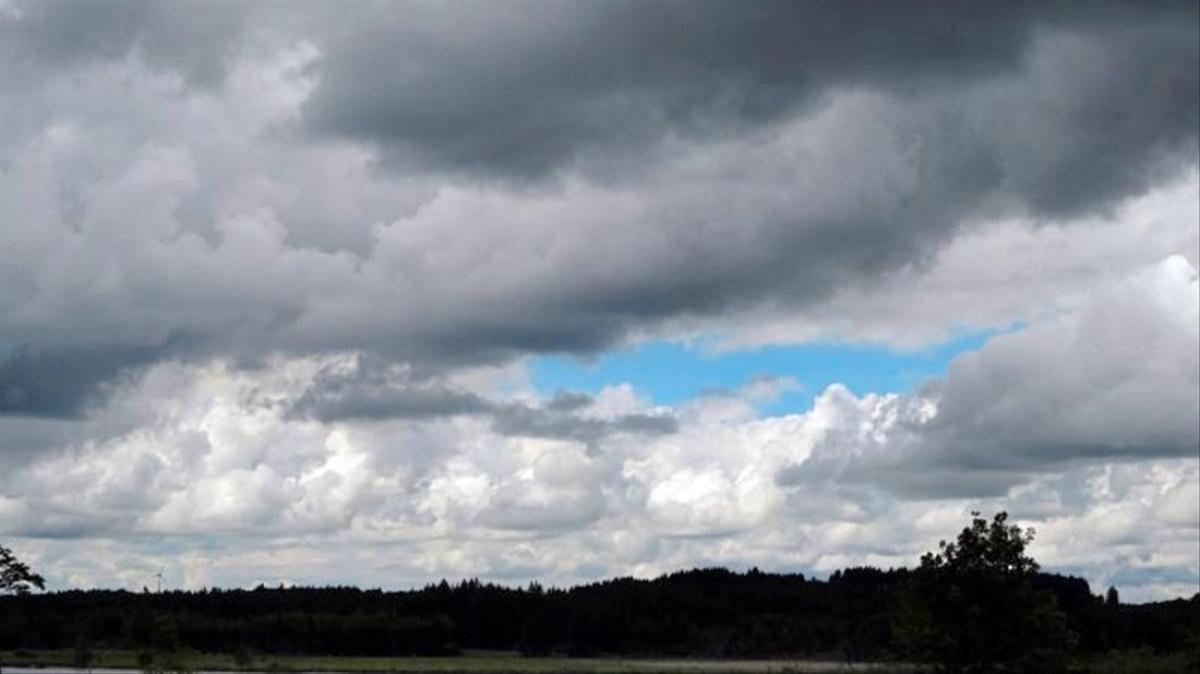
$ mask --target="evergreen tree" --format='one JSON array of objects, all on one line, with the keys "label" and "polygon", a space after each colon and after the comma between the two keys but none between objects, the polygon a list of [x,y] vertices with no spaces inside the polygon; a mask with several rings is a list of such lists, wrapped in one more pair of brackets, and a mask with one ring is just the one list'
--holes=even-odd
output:
[{"label": "evergreen tree", "polygon": [[1119,606],[1119,595],[1117,589],[1111,585],[1106,593],[1105,604],[1110,607],[1115,607]]}]

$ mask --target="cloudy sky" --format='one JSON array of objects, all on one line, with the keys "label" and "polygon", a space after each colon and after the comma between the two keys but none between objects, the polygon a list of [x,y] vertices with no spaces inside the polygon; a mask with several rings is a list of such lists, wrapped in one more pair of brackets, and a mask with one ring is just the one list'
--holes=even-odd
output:
[{"label": "cloudy sky", "polygon": [[906,565],[966,524],[971,510],[1005,510],[1038,532],[1032,552],[1048,568],[1117,586],[1128,601],[1190,595],[1200,589],[1200,166],[1200,33],[1196,2],[1074,3],[459,2],[454,4],[27,2],[0,1],[0,539],[45,575],[51,587],[143,587],[162,566],[170,587],[338,583],[403,588],[446,577],[557,584],[710,565],[826,574],[845,565]]}]

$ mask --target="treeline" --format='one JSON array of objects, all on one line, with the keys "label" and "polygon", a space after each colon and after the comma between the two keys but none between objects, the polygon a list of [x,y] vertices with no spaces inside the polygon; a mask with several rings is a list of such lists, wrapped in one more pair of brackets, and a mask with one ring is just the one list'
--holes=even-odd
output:
[{"label": "treeline", "polygon": [[[203,652],[355,655],[452,654],[464,649],[505,649],[530,653],[677,655],[720,657],[826,657],[865,660],[894,657],[893,623],[909,571],[856,568],[835,573],[828,581],[810,579],[800,574],[736,573],[721,569],[692,570],[649,580],[622,578],[567,589],[511,588],[470,580],[454,585],[444,582],[413,591],[389,592],[344,587],[142,592],[98,590],[0,597],[0,650],[30,649],[115,648],[162,652],[190,649]],[[1040,573],[1034,585],[1054,594],[1083,653],[1144,647],[1167,653],[1196,646],[1200,637],[1200,598],[1127,606],[1093,595],[1084,579]]]}]

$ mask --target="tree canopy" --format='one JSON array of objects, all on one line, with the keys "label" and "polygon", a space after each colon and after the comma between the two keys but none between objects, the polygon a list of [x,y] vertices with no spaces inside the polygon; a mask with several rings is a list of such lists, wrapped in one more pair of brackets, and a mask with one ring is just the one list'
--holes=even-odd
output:
[{"label": "tree canopy", "polygon": [[1035,532],[1007,523],[1007,512],[998,512],[990,523],[975,513],[971,525],[963,529],[954,542],[940,542],[938,551],[925,554],[911,578],[897,622],[897,635],[910,657],[935,664],[950,672],[1051,672],[1064,668],[1073,637],[1052,593],[1035,589],[1032,580],[1040,567],[1025,551]]},{"label": "tree canopy", "polygon": [[33,588],[44,589],[44,579],[29,569],[28,565],[18,560],[9,548],[0,546],[0,593],[8,593],[23,594],[27,593]]},{"label": "tree canopy", "polygon": [[[346,587],[273,587],[163,591],[75,590],[0,596],[0,652],[49,650],[86,656],[86,649],[139,651],[152,663],[153,657],[175,649],[232,655],[243,664],[258,654],[371,656],[432,655],[478,650],[587,655],[885,660],[902,656],[893,626],[913,571],[862,567],[839,570],[824,581],[795,573],[693,569],[651,579],[616,578],[574,587],[509,587],[471,580],[397,591]],[[1200,633],[1200,596],[1150,604],[1106,604],[1083,579],[1038,572],[1032,580],[1034,588],[1053,593],[1072,630],[1079,634],[1079,655],[1146,649],[1159,653],[1183,653]]]}]

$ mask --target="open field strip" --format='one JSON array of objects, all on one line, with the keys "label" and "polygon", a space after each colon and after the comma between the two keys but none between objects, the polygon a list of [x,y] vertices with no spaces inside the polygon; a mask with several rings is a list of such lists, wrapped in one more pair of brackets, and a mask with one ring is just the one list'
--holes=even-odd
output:
[{"label": "open field strip", "polygon": [[[167,656],[158,673],[217,674],[232,672],[268,672],[272,674],[303,674],[313,672],[348,674],[393,672],[403,674],[916,674],[927,670],[916,666],[892,663],[846,663],[809,660],[733,660],[674,658],[604,658],[524,657],[516,653],[484,651],[444,657],[366,657],[258,655],[248,665],[239,666],[229,654],[184,653]],[[1129,651],[1082,658],[1073,663],[1072,671],[1093,674],[1183,674],[1196,671],[1186,654],[1157,655],[1147,651]],[[89,671],[70,667],[74,653],[69,650],[0,651],[0,665],[6,674],[78,674]],[[137,662],[137,652],[129,650],[96,650],[91,674],[144,674]]]},{"label": "open field strip", "polygon": [[[194,672],[266,671],[271,672],[382,672],[456,674],[722,674],[824,674],[865,672],[873,674],[908,673],[918,671],[915,667],[891,664],[861,663],[853,664],[800,660],[731,660],[701,659],[524,657],[508,653],[474,653],[457,656],[435,657],[363,657],[262,655],[247,665],[238,666],[230,655],[191,653],[172,658],[163,670],[181,669]],[[42,674],[62,674],[79,671],[69,667],[72,662],[72,651],[0,652],[0,664],[7,674],[24,674],[28,668],[46,668]],[[135,651],[106,651],[96,652],[92,671],[109,669],[140,672]]]}]

